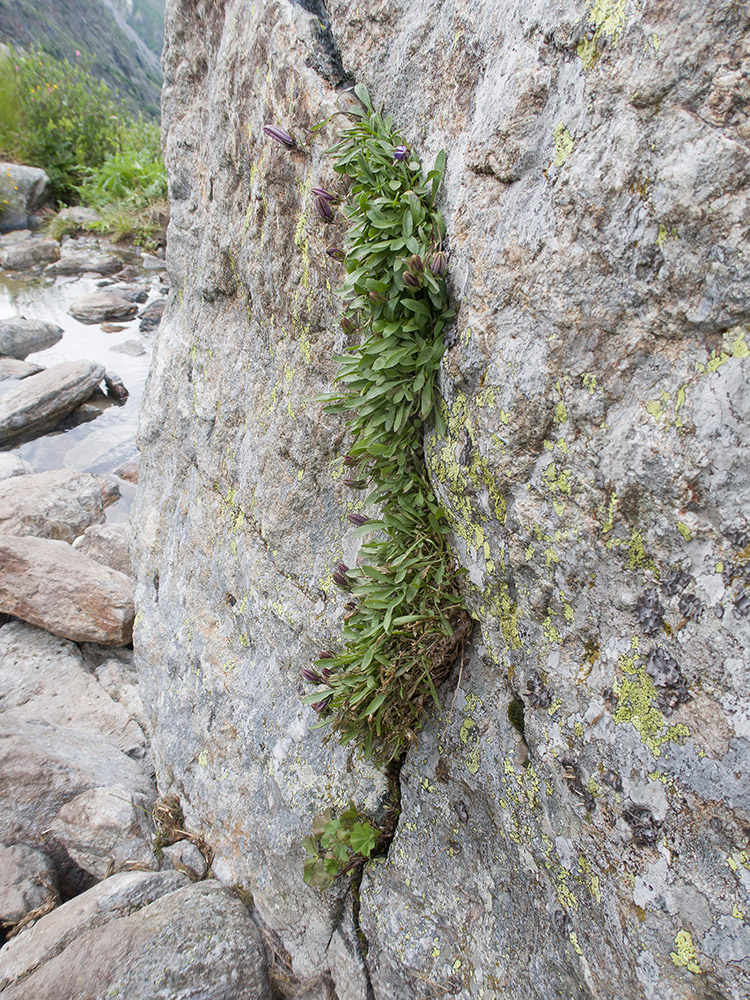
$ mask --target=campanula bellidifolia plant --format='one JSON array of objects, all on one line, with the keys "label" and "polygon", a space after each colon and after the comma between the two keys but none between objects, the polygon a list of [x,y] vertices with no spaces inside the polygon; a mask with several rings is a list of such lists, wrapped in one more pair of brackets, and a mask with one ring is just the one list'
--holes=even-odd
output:
[{"label": "campanula bellidifolia plant", "polygon": [[437,687],[444,680],[471,625],[456,582],[445,511],[433,493],[423,461],[423,432],[428,421],[443,431],[435,385],[443,350],[445,329],[454,316],[446,286],[445,226],[435,203],[446,162],[442,151],[424,179],[418,159],[393,130],[392,118],[377,113],[364,86],[354,91],[362,106],[349,112],[338,142],[329,149],[336,173],[350,180],[349,196],[341,206],[325,189],[315,189],[314,206],[324,225],[341,212],[347,224],[346,240],[327,254],[342,263],[346,274],[338,294],[344,303],[343,332],[358,341],[337,358],[337,392],[325,397],[327,413],[344,413],[353,438],[345,461],[350,489],[368,490],[363,502],[378,514],[348,514],[357,535],[365,538],[358,568],[339,565],[332,578],[351,598],[340,650],[325,652],[303,676],[318,688],[304,699],[338,734],[343,744],[356,743],[365,755],[385,764],[400,759],[422,725],[426,702],[438,703]]}]

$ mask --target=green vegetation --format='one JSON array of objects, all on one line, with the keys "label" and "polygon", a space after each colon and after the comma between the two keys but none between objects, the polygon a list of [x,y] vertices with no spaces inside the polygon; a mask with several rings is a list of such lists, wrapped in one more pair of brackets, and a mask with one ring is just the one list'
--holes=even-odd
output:
[{"label": "green vegetation", "polygon": [[[380,512],[371,519],[353,511],[348,515],[359,536],[366,536],[359,568],[339,565],[333,580],[353,596],[340,652],[324,652],[304,678],[323,686],[305,698],[321,716],[321,725],[332,725],[344,745],[355,741],[366,756],[385,763],[401,758],[423,723],[424,706],[430,699],[438,706],[437,689],[455,660],[457,648],[471,629],[460,593],[448,542],[447,514],[433,492],[424,464],[422,440],[425,424],[432,419],[441,430],[435,383],[443,351],[446,327],[454,317],[445,282],[444,222],[435,204],[446,157],[441,151],[432,170],[422,180],[420,162],[393,131],[392,119],[376,112],[365,87],[354,88],[363,107],[350,113],[350,121],[332,150],[336,172],[352,180],[350,195],[342,210],[348,224],[345,248],[330,248],[329,255],[342,260],[347,274],[338,293],[346,305],[342,328],[360,340],[337,359],[339,392],[326,398],[328,412],[347,414],[353,441],[344,462],[355,478],[343,480],[353,490],[369,490],[363,502]],[[333,196],[317,188],[315,207],[324,220],[332,217]]]},{"label": "green vegetation", "polygon": [[[0,156],[45,169],[51,180],[56,201],[63,204],[81,201],[99,211],[99,220],[87,227],[148,245],[162,242],[166,218],[166,175],[161,155],[159,124],[126,114],[106,85],[92,76],[86,61],[59,61],[39,51],[24,54],[11,51],[9,56],[0,62]],[[51,233],[59,238],[70,230],[70,222],[52,223]]]},{"label": "green vegetation", "polygon": [[305,838],[303,844],[307,855],[304,867],[304,881],[314,887],[327,888],[341,875],[350,874],[370,857],[380,838],[379,832],[362,816],[351,802],[349,808],[335,819],[330,808],[315,818],[313,825],[313,835]]}]

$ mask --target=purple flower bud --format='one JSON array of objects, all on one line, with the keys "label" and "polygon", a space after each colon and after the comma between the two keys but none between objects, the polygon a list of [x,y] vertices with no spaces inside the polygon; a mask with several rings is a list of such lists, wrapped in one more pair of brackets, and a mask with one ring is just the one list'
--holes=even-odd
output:
[{"label": "purple flower bud", "polygon": [[321,673],[323,683],[327,683],[332,675],[332,671],[328,668],[324,668]]},{"label": "purple flower bud", "polygon": [[326,249],[326,254],[330,257],[337,261],[342,262],[345,260],[346,256],[345,252],[339,247],[334,246]]},{"label": "purple flower bud", "polygon": [[333,217],[333,213],[329,201],[317,194],[314,199],[314,206],[319,216],[325,221],[330,221]]},{"label": "purple flower bud", "polygon": [[350,588],[350,584],[346,577],[342,574],[338,572],[334,572],[332,576],[333,582],[342,589],[349,590]]},{"label": "purple flower bud", "polygon": [[411,269],[413,273],[419,274],[423,273],[424,269],[424,264],[422,260],[418,255],[414,254],[410,259],[409,264]]},{"label": "purple flower bud", "polygon": [[320,701],[312,704],[313,710],[317,713],[323,712],[327,708],[330,703],[332,695],[328,695],[327,697]]},{"label": "purple flower bud", "polygon": [[374,291],[370,291],[369,296],[370,300],[378,304],[383,304],[387,301],[384,296],[378,292]]},{"label": "purple flower bud", "polygon": [[346,455],[343,460],[343,464],[350,467],[359,464],[359,459],[350,455]]},{"label": "purple flower bud", "polygon": [[320,187],[312,187],[311,192],[314,196],[322,198],[327,201],[334,203],[340,200],[337,196],[332,194],[325,189]]},{"label": "purple flower bud", "polygon": [[[319,654],[318,659],[331,659],[335,658],[335,653],[329,650],[325,650]],[[328,673],[330,674],[330,670]]]},{"label": "purple flower bud", "polygon": [[405,146],[397,146],[394,151],[394,161],[401,161],[405,159],[408,154],[408,148]]},{"label": "purple flower bud", "polygon": [[264,125],[263,130],[266,135],[274,139],[288,148],[294,148],[296,144],[291,135],[283,129],[274,125]]},{"label": "purple flower bud", "polygon": [[[348,318],[346,317],[341,320],[340,324],[341,328],[346,335],[353,335],[356,331],[356,325]],[[346,459],[345,462],[346,465]]]},{"label": "purple flower bud", "polygon": [[356,512],[352,512],[347,515],[349,521],[353,524],[357,526],[362,526],[368,522],[368,518]]},{"label": "purple flower bud", "polygon": [[304,680],[311,684],[319,684],[323,682],[320,674],[316,671],[305,668],[301,670],[301,674]]},{"label": "purple flower bud", "polygon": [[345,574],[349,572],[349,567],[345,563],[341,562],[336,567],[338,572]]},{"label": "purple flower bud", "polygon": [[344,485],[351,489],[361,489],[365,488],[367,484],[364,480],[357,480],[349,478],[346,478],[341,481]]},{"label": "purple flower bud", "polygon": [[418,288],[422,285],[420,279],[409,271],[405,271],[403,275],[403,279],[405,284],[413,288]]},{"label": "purple flower bud", "polygon": [[444,251],[437,251],[431,258],[429,262],[429,266],[432,273],[437,276],[442,276],[445,274],[447,267],[447,257]]}]

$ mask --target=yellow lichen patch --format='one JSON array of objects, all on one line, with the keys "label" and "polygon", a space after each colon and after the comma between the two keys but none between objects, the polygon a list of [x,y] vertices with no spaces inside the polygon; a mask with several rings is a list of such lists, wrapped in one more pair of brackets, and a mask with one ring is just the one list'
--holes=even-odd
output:
[{"label": "yellow lichen patch", "polygon": [[628,0],[589,0],[589,22],[595,29],[593,37],[582,39],[578,44],[577,53],[582,60],[584,70],[590,69],[597,57],[600,39],[605,38],[610,42],[612,47],[616,47],[628,20],[627,10]]},{"label": "yellow lichen patch", "polygon": [[554,164],[558,167],[562,166],[570,155],[574,147],[574,140],[564,123],[561,121],[555,126],[554,133],[555,152],[554,157]]},{"label": "yellow lichen patch", "polygon": [[583,953],[578,941],[577,933],[574,931],[569,932],[569,939],[574,949],[580,957]]},{"label": "yellow lichen patch", "polygon": [[682,536],[686,542],[692,541],[692,534],[691,530],[688,525],[683,522],[678,521],[676,525],[678,531]]},{"label": "yellow lichen patch", "polygon": [[608,505],[605,519],[602,524],[602,533],[605,534],[609,533],[613,527],[613,522],[618,500],[617,494],[613,492],[610,498]]},{"label": "yellow lichen patch", "polygon": [[668,235],[668,231],[666,227],[663,223],[660,223],[656,240],[656,245],[661,249],[667,241]]},{"label": "yellow lichen patch", "polygon": [[675,942],[677,948],[676,952],[671,952],[670,956],[675,966],[687,968],[691,972],[698,974],[703,971],[697,961],[697,957],[695,947],[690,933],[684,930],[680,930],[676,935]]},{"label": "yellow lichen patch", "polygon": [[628,568],[633,569],[640,569],[645,568],[656,572],[656,565],[654,561],[646,552],[641,533],[638,531],[633,530],[628,546]]},{"label": "yellow lichen patch", "polygon": [[732,356],[736,359],[740,360],[750,356],[750,350],[745,339],[745,331],[740,331],[736,338],[732,341],[731,346]]},{"label": "yellow lichen patch", "polygon": [[663,746],[669,742],[681,744],[690,736],[687,726],[680,724],[668,726],[663,715],[652,702],[656,700],[656,691],[653,680],[644,667],[634,667],[634,660],[621,657],[620,664],[627,676],[614,688],[618,698],[616,710],[613,717],[616,724],[631,723],[638,732],[642,741],[651,751],[655,758],[661,756]]}]

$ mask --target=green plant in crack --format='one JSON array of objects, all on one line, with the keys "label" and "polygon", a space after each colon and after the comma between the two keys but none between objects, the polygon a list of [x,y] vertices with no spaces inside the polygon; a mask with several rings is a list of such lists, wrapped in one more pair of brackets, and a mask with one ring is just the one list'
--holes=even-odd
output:
[{"label": "green plant in crack", "polygon": [[[447,328],[454,317],[446,285],[445,225],[435,203],[446,162],[442,150],[424,179],[418,159],[393,130],[392,118],[377,113],[364,86],[354,88],[362,107],[350,111],[338,142],[330,149],[336,172],[351,181],[348,198],[340,209],[348,226],[344,247],[331,247],[329,255],[342,263],[346,273],[338,294],[344,302],[343,331],[357,341],[336,358],[338,391],[325,397],[327,413],[345,413],[353,440],[344,462],[352,476],[342,481],[353,490],[367,490],[364,504],[377,512],[371,518],[355,512],[347,515],[364,541],[358,568],[339,564],[333,579],[352,596],[340,651],[322,653],[313,670],[302,671],[307,680],[322,687],[305,698],[346,744],[355,741],[365,755],[386,763],[401,757],[422,725],[426,702],[438,703],[437,691],[470,629],[448,543],[449,529],[445,514],[430,485],[423,459],[423,427],[432,420],[440,433],[443,421],[436,407],[436,383]],[[319,187],[314,190],[316,212],[326,224],[334,219],[337,197]]]},{"label": "green plant in crack", "polygon": [[304,882],[316,888],[327,888],[341,875],[352,874],[356,868],[360,868],[382,841],[382,834],[361,815],[352,802],[348,809],[335,819],[329,807],[313,821],[313,834],[302,840],[306,855],[304,869]]}]

